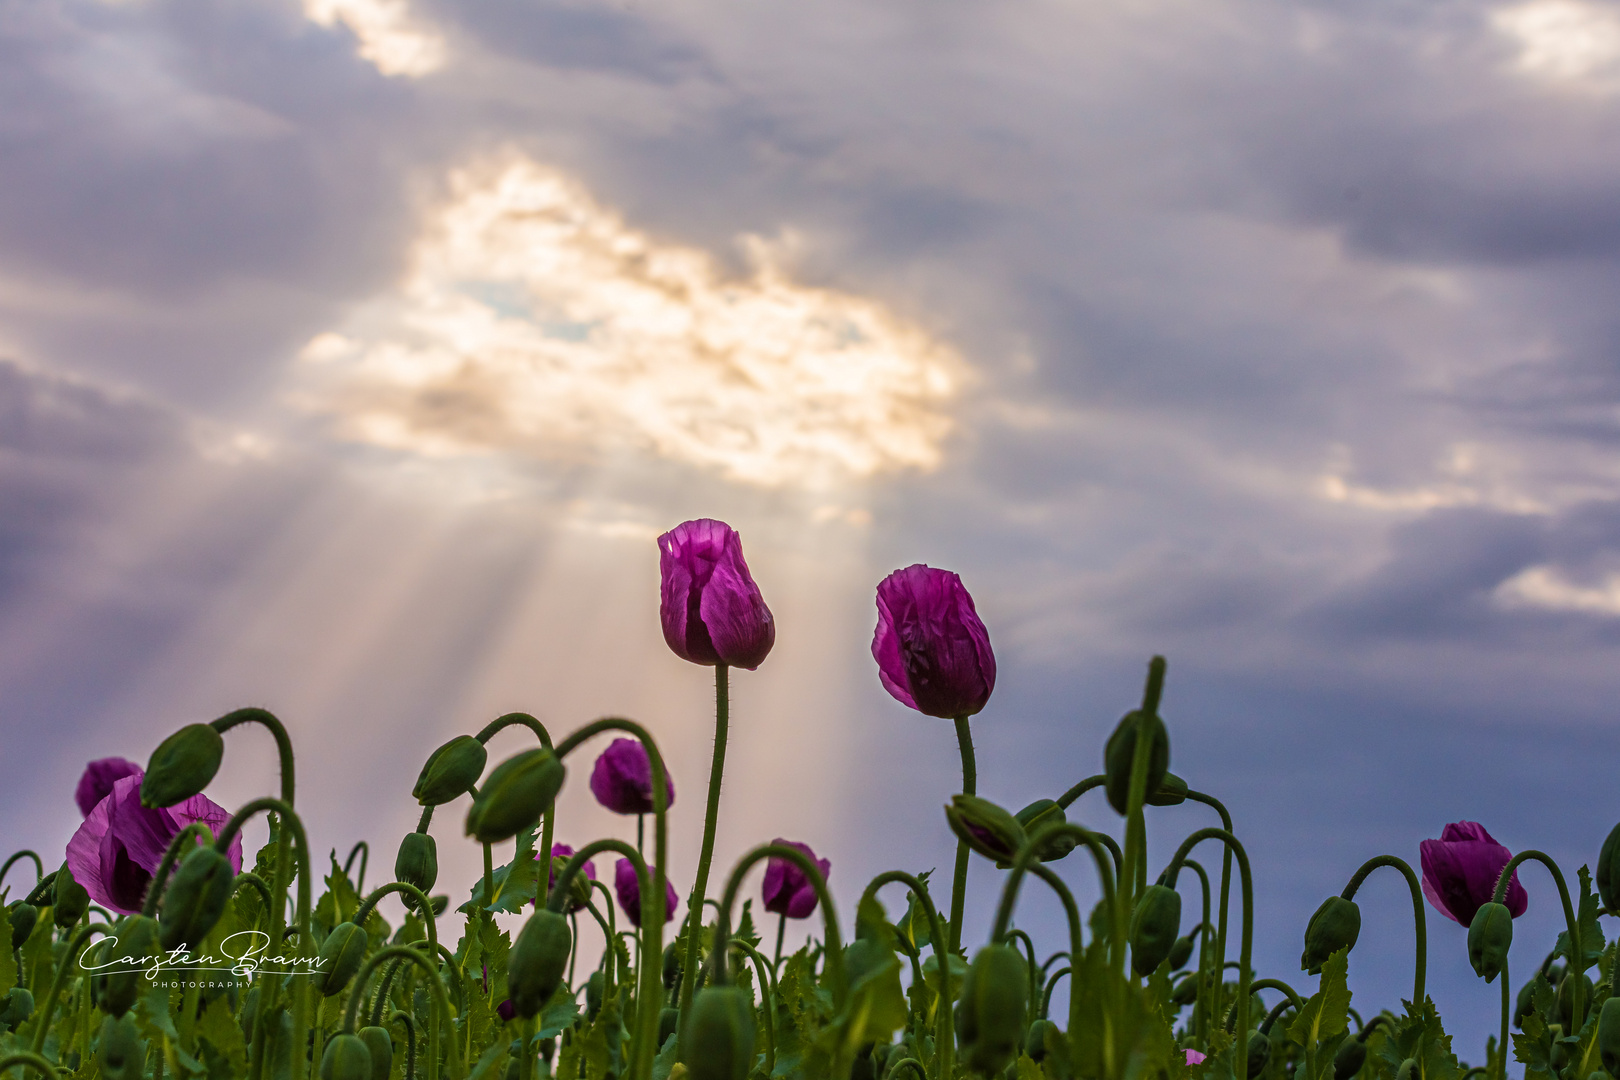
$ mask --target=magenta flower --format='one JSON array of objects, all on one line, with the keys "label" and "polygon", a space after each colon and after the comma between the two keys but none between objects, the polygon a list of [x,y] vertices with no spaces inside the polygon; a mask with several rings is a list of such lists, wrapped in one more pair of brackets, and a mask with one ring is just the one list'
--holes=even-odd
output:
[{"label": "magenta flower", "polygon": [[[147,809],[140,804],[140,788],[144,773],[138,767],[134,773],[116,781],[108,795],[95,805],[67,845],[66,858],[72,874],[94,900],[108,908],[126,914],[138,913],[167,847],[183,827],[199,820],[217,834],[232,815],[200,793],[167,809]],[[227,854],[234,871],[240,872],[242,863],[241,834],[234,836]]]},{"label": "magenta flower", "polygon": [[708,518],[685,522],[659,537],[661,579],[661,620],[666,642],[676,655],[691,662],[707,665],[725,664],[753,670],[767,657],[774,643],[774,621],[743,558],[739,535],[725,523]]},{"label": "magenta flower", "polygon": [[[558,870],[555,859],[567,860],[575,854],[575,849],[569,845],[559,843],[554,845],[551,850],[553,858],[548,881],[548,890],[556,888]],[[592,881],[598,880],[593,861],[588,860],[583,865],[581,873],[586,878]],[[567,906],[567,912],[573,913],[584,909],[586,905],[571,900]],[[532,904],[538,906],[538,895]],[[540,859],[540,855],[536,852],[535,859]]]},{"label": "magenta flower", "polygon": [[[613,812],[621,814],[640,814],[654,812],[652,769],[646,749],[638,739],[618,738],[611,743],[596,760],[590,780],[590,788],[599,803]],[[666,805],[673,805],[675,796],[672,778],[665,772]]]},{"label": "magenta flower", "polygon": [[1185,1062],[1186,1066],[1193,1066],[1201,1063],[1206,1059],[1206,1055],[1193,1049],[1188,1048],[1184,1050]]},{"label": "magenta flower", "polygon": [[[762,894],[765,911],[801,920],[811,915],[817,906],[819,898],[810,879],[799,866],[786,859],[774,856],[768,859],[763,884]],[[778,838],[771,843],[797,849],[816,864],[824,881],[830,872],[830,860],[818,859],[809,845]]]},{"label": "magenta flower", "polygon": [[[615,889],[620,907],[633,926],[639,928],[641,924],[641,896],[639,882],[634,865],[629,858],[619,858],[615,868]],[[666,878],[665,922],[672,920],[679,900],[674,886]],[[656,874],[656,868],[649,868],[649,873]]]},{"label": "magenta flower", "polygon": [[[1423,892],[1433,906],[1444,915],[1466,927],[1470,925],[1479,908],[1491,900],[1500,873],[1512,857],[1508,849],[1494,840],[1481,824],[1465,821],[1446,825],[1439,840],[1424,840],[1420,846]],[[1511,915],[1516,918],[1526,910],[1528,897],[1515,872],[1509,883],[1504,899]]]},{"label": "magenta flower", "polygon": [[75,794],[75,799],[82,816],[87,817],[91,812],[112,790],[114,783],[127,776],[139,774],[143,771],[139,765],[121,757],[110,757],[90,762],[79,780]]},{"label": "magenta flower", "polygon": [[872,647],[883,686],[900,702],[925,714],[948,719],[976,714],[986,705],[995,684],[995,661],[986,629],[976,613],[971,597],[955,573],[918,564],[892,573],[877,586],[878,621]]}]

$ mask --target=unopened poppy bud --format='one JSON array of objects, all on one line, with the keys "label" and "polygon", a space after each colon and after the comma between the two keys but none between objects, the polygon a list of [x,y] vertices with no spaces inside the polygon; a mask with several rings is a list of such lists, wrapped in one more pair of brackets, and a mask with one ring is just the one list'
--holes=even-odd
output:
[{"label": "unopened poppy bud", "polygon": [[369,1080],[388,1080],[391,1071],[393,1052],[391,1037],[385,1028],[378,1026],[369,1026],[358,1029],[358,1037],[365,1043],[370,1056],[371,1071]]},{"label": "unopened poppy bud", "polygon": [[721,985],[704,987],[694,998],[680,1036],[681,1058],[686,1063],[690,1080],[746,1080],[755,1060],[754,1010],[751,1002],[737,986]]},{"label": "unopened poppy bud", "polygon": [[665,1007],[660,1012],[657,1039],[658,1048],[662,1048],[670,1037],[677,1032],[679,1020],[679,1010],[672,1007]]},{"label": "unopened poppy bud", "polygon": [[320,1063],[320,1080],[372,1080],[372,1066],[369,1049],[365,1041],[355,1034],[340,1034],[333,1037],[327,1044]]},{"label": "unopened poppy bud", "polygon": [[1189,973],[1176,983],[1171,992],[1171,1001],[1180,1006],[1188,1006],[1193,1004],[1197,999],[1199,991],[1199,977],[1197,973]]},{"label": "unopened poppy bud", "polygon": [[459,735],[437,748],[425,763],[411,794],[422,806],[435,806],[452,801],[475,786],[482,775],[487,759],[487,751],[483,743],[473,736]]},{"label": "unopened poppy bud", "polygon": [[60,928],[66,929],[75,925],[88,911],[90,900],[88,892],[75,878],[65,864],[55,875],[52,906],[54,923]]},{"label": "unopened poppy bud", "polygon": [[144,1069],[146,1048],[141,1040],[133,1017],[127,1016],[119,1017],[107,1016],[102,1023],[97,1049],[97,1058],[102,1076],[108,1080],[140,1080]]},{"label": "unopened poppy bud", "polygon": [[[353,921],[346,921],[334,926],[320,947],[315,978],[317,987],[326,998],[341,992],[358,972],[364,960],[369,942],[367,932]],[[325,1059],[323,1058],[323,1076],[325,1068]]]},{"label": "unopened poppy bud", "polygon": [[141,804],[148,809],[170,807],[202,792],[216,775],[223,758],[224,744],[222,735],[209,724],[191,724],[182,728],[163,741],[152,753],[141,786]]},{"label": "unopened poppy bud", "polygon": [[509,758],[494,769],[470,808],[466,820],[466,833],[483,843],[501,842],[534,825],[553,801],[564,781],[566,770],[550,749],[535,748]]},{"label": "unopened poppy bud", "polygon": [[586,1013],[587,1019],[594,1019],[600,1010],[603,1000],[605,989],[605,973],[599,969],[592,973],[587,982],[586,989]]},{"label": "unopened poppy bud", "polygon": [[1334,1080],[1351,1080],[1362,1068],[1367,1058],[1368,1052],[1365,1042],[1361,1038],[1352,1036],[1344,1039],[1335,1054],[1333,1066],[1334,1070]]},{"label": "unopened poppy bud", "polygon": [[1061,1038],[1061,1033],[1054,1022],[1047,1019],[1038,1019],[1031,1023],[1025,1040],[1024,1053],[1037,1064],[1043,1061],[1049,1055],[1048,1038]]},{"label": "unopened poppy bud", "polygon": [[1269,1061],[1271,1050],[1271,1040],[1267,1033],[1259,1031],[1252,1031],[1247,1041],[1247,1067],[1246,1076],[1253,1078],[1258,1077],[1265,1069]]},{"label": "unopened poppy bud", "polygon": [[448,910],[449,896],[442,894],[429,896],[429,906],[435,918],[443,915]]},{"label": "unopened poppy bud", "polygon": [[14,1031],[30,1017],[34,1010],[34,1000],[31,992],[22,987],[13,987],[8,993],[4,1003],[4,1007],[0,1007],[0,1024]]},{"label": "unopened poppy bud", "polygon": [[1596,865],[1595,882],[1604,909],[1612,914],[1620,910],[1620,823],[1610,831],[1602,846]]},{"label": "unopened poppy bud", "polygon": [[673,989],[681,971],[682,956],[678,952],[677,943],[673,942],[664,949],[662,968],[662,982],[666,991]]},{"label": "unopened poppy bud", "polygon": [[38,914],[37,910],[33,905],[19,901],[9,907],[9,918],[11,929],[11,937],[10,948],[14,950],[21,948],[31,935],[37,922]]},{"label": "unopened poppy bud", "polygon": [[1336,952],[1352,948],[1358,939],[1361,922],[1359,908],[1355,903],[1340,896],[1334,896],[1325,900],[1309,920],[1305,933],[1305,944],[1300,967],[1310,974],[1318,974],[1323,963]]},{"label": "unopened poppy bud", "polygon": [[1620,1076],[1620,996],[1609,997],[1604,1003],[1599,1016],[1597,1032],[1597,1041],[1602,1063],[1611,1076]]},{"label": "unopened poppy bud", "polygon": [[566,916],[544,908],[532,915],[524,925],[510,951],[508,963],[508,991],[517,1014],[526,1018],[536,1016],[561,985],[572,948],[571,932]]},{"label": "unopened poppy bud", "polygon": [[410,832],[402,839],[396,859],[395,868],[395,879],[412,885],[425,894],[432,888],[436,881],[437,873],[436,842],[430,834],[419,832]]},{"label": "unopened poppy bud", "polygon": [[[1142,713],[1134,711],[1123,717],[1105,746],[1105,788],[1108,802],[1120,814],[1127,814],[1130,785],[1138,730],[1143,724]],[[1170,750],[1167,732],[1161,719],[1155,714],[1145,717],[1149,752],[1147,782],[1144,790],[1148,793],[1156,793],[1163,784],[1168,771]]]},{"label": "unopened poppy bud", "polygon": [[1467,945],[1470,962],[1477,974],[1489,982],[1493,981],[1505,963],[1513,932],[1511,911],[1503,904],[1488,901],[1480,907],[1469,926]]},{"label": "unopened poppy bud", "polygon": [[[1051,799],[1040,799],[1020,810],[1015,816],[1027,836],[1031,836],[1049,825],[1067,822],[1063,808]],[[1078,840],[1071,835],[1065,834],[1050,838],[1045,842],[1038,856],[1043,862],[1059,861],[1070,854],[1078,844]]]},{"label": "unopened poppy bud", "polygon": [[1195,944],[1193,934],[1177,938],[1172,946],[1168,956],[1170,971],[1177,971],[1184,967],[1190,960]]},{"label": "unopened poppy bud", "polygon": [[987,1076],[996,1075],[1007,1066],[1018,1052],[1026,1016],[1029,972],[1024,960],[1011,946],[991,945],[978,950],[963,981],[962,996],[956,1018],[962,1060],[969,1068]]},{"label": "unopened poppy bud", "polygon": [[1396,1071],[1396,1080],[1418,1080],[1422,1075],[1420,1064],[1415,1058],[1406,1058]]},{"label": "unopened poppy bud", "polygon": [[148,957],[157,950],[159,930],[156,920],[146,916],[133,916],[120,926],[115,946],[109,948],[105,954],[108,960],[116,960],[116,964],[107,972],[101,995],[101,1007],[112,1016],[121,1017],[133,1006],[138,998],[142,976],[142,970]]},{"label": "unopened poppy bud", "polygon": [[[1560,1017],[1566,1030],[1573,1028],[1573,993],[1577,980],[1566,973],[1565,977],[1560,981],[1556,999]],[[1582,972],[1578,977],[1583,990],[1582,997],[1583,1002],[1590,1004],[1594,997],[1594,989],[1591,979]]]},{"label": "unopened poppy bud", "polygon": [[234,874],[229,858],[212,846],[200,846],[187,854],[162,896],[160,944],[166,952],[183,946],[196,948],[220,920],[233,892]]},{"label": "unopened poppy bud", "polygon": [[1147,888],[1135,907],[1130,926],[1130,939],[1133,969],[1140,975],[1146,976],[1155,970],[1168,958],[1179,933],[1181,902],[1179,893],[1165,885],[1156,884]]},{"label": "unopened poppy bud", "polygon": [[971,795],[960,794],[953,796],[952,803],[944,808],[951,830],[975,852],[997,861],[1010,862],[1025,840],[1024,830],[1013,816],[1004,809],[988,800]]},{"label": "unopened poppy bud", "polygon": [[1185,780],[1172,773],[1166,772],[1161,782],[1156,789],[1151,789],[1145,799],[1146,804],[1162,807],[1178,805],[1184,802],[1187,796],[1188,786]]}]

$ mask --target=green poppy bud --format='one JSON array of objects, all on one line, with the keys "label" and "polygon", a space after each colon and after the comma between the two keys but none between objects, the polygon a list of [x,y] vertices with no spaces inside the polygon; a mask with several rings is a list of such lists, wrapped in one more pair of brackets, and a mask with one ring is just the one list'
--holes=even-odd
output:
[{"label": "green poppy bud", "polygon": [[[1028,836],[1052,824],[1066,822],[1066,817],[1062,807],[1051,799],[1041,799],[1029,804],[1014,816]],[[1048,839],[1038,855],[1042,862],[1060,861],[1072,852],[1079,841],[1071,835],[1062,835]]]},{"label": "green poppy bud", "polygon": [[535,748],[509,758],[494,769],[470,808],[466,820],[466,833],[484,844],[503,841],[534,825],[553,801],[564,781],[566,770],[550,749]]},{"label": "green poppy bud", "polygon": [[1340,896],[1333,896],[1324,901],[1308,922],[1305,934],[1305,944],[1300,968],[1310,974],[1319,974],[1323,963],[1336,952],[1352,948],[1357,941],[1361,924],[1359,908],[1355,903]]},{"label": "green poppy bud", "polygon": [[482,775],[487,759],[487,751],[483,743],[471,736],[460,734],[435,750],[424,765],[411,794],[422,806],[436,806],[454,800],[474,787]]},{"label": "green poppy bud", "polygon": [[182,947],[196,948],[220,920],[233,892],[234,872],[228,857],[211,846],[199,846],[187,854],[162,896],[160,944],[166,952]]},{"label": "green poppy bud", "polygon": [[198,794],[215,778],[223,758],[224,744],[222,735],[209,724],[190,724],[166,738],[152,753],[141,787],[141,803],[146,808],[167,808]]},{"label": "green poppy bud", "polygon": [[1334,1080],[1351,1080],[1362,1068],[1366,1061],[1368,1053],[1365,1042],[1359,1037],[1352,1036],[1345,1039],[1336,1052],[1333,1065],[1334,1071]]},{"label": "green poppy bud", "polygon": [[738,986],[706,986],[695,996],[680,1035],[680,1057],[687,1067],[689,1080],[746,1080],[755,1060],[754,1012],[752,1003]]},{"label": "green poppy bud", "polygon": [[1172,773],[1166,772],[1161,782],[1156,789],[1151,789],[1145,799],[1146,804],[1160,807],[1178,805],[1184,802],[1187,796],[1188,786],[1185,780]]},{"label": "green poppy bud", "polygon": [[429,896],[429,906],[431,911],[435,918],[443,915],[448,910],[449,896],[442,894]]},{"label": "green poppy bud", "polygon": [[1478,909],[1469,927],[1467,945],[1470,962],[1477,974],[1491,983],[1503,967],[1512,938],[1512,915],[1504,904],[1487,902]]},{"label": "green poppy bud", "polygon": [[1260,1031],[1252,1031],[1247,1042],[1247,1069],[1246,1076],[1251,1078],[1259,1076],[1265,1069],[1269,1062],[1271,1050],[1271,1041],[1268,1034]]},{"label": "green poppy bud", "polygon": [[988,800],[971,795],[957,794],[945,809],[948,822],[953,832],[974,851],[996,861],[1011,862],[1025,839],[1024,830],[1015,817],[1004,809]]},{"label": "green poppy bud", "polygon": [[88,910],[90,900],[88,892],[74,877],[65,864],[55,875],[52,906],[54,923],[60,928],[65,929],[75,926]]},{"label": "green poppy bud", "polygon": [[586,991],[586,1013],[587,1019],[594,1019],[600,1010],[603,1000],[605,989],[605,973],[599,969],[592,973],[587,982]]},{"label": "green poppy bud", "polygon": [[877,1080],[878,1074],[876,1064],[873,1057],[873,1053],[876,1048],[876,1043],[867,1043],[858,1048],[848,1080]]},{"label": "green poppy bud", "polygon": [[657,1044],[660,1049],[664,1046],[670,1036],[674,1035],[678,1029],[679,1013],[678,1009],[671,1007],[665,1007],[660,1012],[657,1039]]},{"label": "green poppy bud", "polygon": [[[1134,710],[1122,719],[1105,746],[1105,788],[1108,802],[1121,815],[1128,813],[1128,800],[1138,728],[1142,725],[1142,714]],[[1145,718],[1149,750],[1146,793],[1156,793],[1163,784],[1168,771],[1170,752],[1168,734],[1161,719],[1155,714]]]},{"label": "green poppy bud", "polygon": [[1177,938],[1171,948],[1168,959],[1171,971],[1177,971],[1183,968],[1190,961],[1195,944],[1193,934]]},{"label": "green poppy bud", "polygon": [[1599,1017],[1597,1032],[1597,1041],[1602,1063],[1611,1076],[1620,1076],[1620,997],[1610,997],[1604,1002]]},{"label": "green poppy bud", "polygon": [[1595,882],[1604,909],[1611,913],[1620,911],[1620,823],[1610,831],[1602,846],[1596,865]]},{"label": "green poppy bud", "polygon": [[1422,1074],[1419,1062],[1414,1058],[1406,1058],[1396,1071],[1396,1080],[1419,1080]]},{"label": "green poppy bud", "polygon": [[329,1041],[322,1056],[320,1067],[320,1080],[371,1080],[373,1068],[367,1043],[356,1034],[339,1034]]},{"label": "green poppy bud", "polygon": [[1144,976],[1151,974],[1169,956],[1179,933],[1181,910],[1181,898],[1175,890],[1163,885],[1156,884],[1147,888],[1138,902],[1131,920],[1129,937],[1132,953],[1132,965],[1137,974]]},{"label": "green poppy bud", "polygon": [[34,1010],[34,1000],[31,992],[22,987],[13,987],[6,997],[4,1007],[0,1009],[0,1026],[6,1027],[14,1031],[30,1017]]},{"label": "green poppy bud", "polygon": [[436,842],[430,834],[419,832],[410,832],[401,841],[395,864],[395,879],[412,885],[425,894],[430,891],[436,881],[437,873]]},{"label": "green poppy bud", "polygon": [[980,949],[968,968],[956,1017],[957,1032],[961,1048],[961,1060],[969,1068],[987,1076],[993,1076],[1005,1068],[1018,1052],[1026,1016],[1029,974],[1025,960],[1011,946],[992,945]]},{"label": "green poppy bud", "polygon": [[146,1050],[133,1017],[128,1016],[116,1017],[108,1015],[104,1020],[100,1032],[97,1049],[97,1058],[102,1076],[108,1080],[140,1080],[144,1070]]},{"label": "green poppy bud", "polygon": [[101,1007],[112,1016],[121,1017],[133,1006],[138,998],[146,960],[158,949],[159,928],[156,920],[146,916],[132,916],[120,926],[116,943],[103,954],[103,963],[116,961],[106,974],[101,993]]},{"label": "green poppy bud", "polygon": [[671,942],[664,950],[662,966],[662,982],[666,991],[672,990],[680,976],[682,957],[678,952],[677,943]]},{"label": "green poppy bud", "polygon": [[[314,983],[325,997],[331,997],[341,992],[358,972],[364,961],[369,943],[367,931],[351,921],[346,921],[333,927],[319,949]],[[326,1065],[324,1057],[322,1067],[324,1077]]]},{"label": "green poppy bud", "polygon": [[1047,1019],[1037,1019],[1031,1023],[1025,1039],[1024,1053],[1037,1064],[1045,1060],[1049,1053],[1048,1038],[1061,1038],[1061,1033],[1055,1023]]},{"label": "green poppy bud", "polygon": [[[1564,1028],[1562,1024],[1551,1024],[1547,1026],[1548,1037],[1552,1046],[1552,1051],[1549,1057],[1549,1063],[1552,1067],[1552,1072],[1556,1075],[1560,1074],[1568,1063],[1568,1052],[1562,1041],[1564,1033]],[[1418,1074],[1414,1074],[1413,1080],[1418,1080]]]},{"label": "green poppy bud", "polygon": [[[1576,985],[1575,979],[1566,974],[1559,984],[1556,999],[1560,1017],[1566,1030],[1572,1029],[1573,1004],[1573,992]],[[1594,989],[1592,980],[1582,972],[1578,977],[1583,988],[1582,1000],[1589,1007],[1594,999]]]},{"label": "green poppy bud", "polygon": [[540,909],[528,919],[511,948],[508,963],[508,992],[516,1013],[526,1018],[535,1016],[561,985],[572,946],[571,932],[566,916],[548,909]]},{"label": "green poppy bud", "polygon": [[1199,977],[1197,972],[1188,974],[1175,984],[1171,993],[1171,1001],[1178,1006],[1190,1006],[1197,1000],[1199,989]]},{"label": "green poppy bud", "polygon": [[392,1041],[388,1031],[381,1026],[367,1026],[358,1030],[358,1036],[365,1044],[370,1055],[371,1071],[369,1080],[388,1080],[391,1070],[393,1055]]},{"label": "green poppy bud", "polygon": [[11,949],[19,949],[28,940],[37,922],[38,912],[34,906],[20,900],[9,907],[9,917],[11,929]]}]

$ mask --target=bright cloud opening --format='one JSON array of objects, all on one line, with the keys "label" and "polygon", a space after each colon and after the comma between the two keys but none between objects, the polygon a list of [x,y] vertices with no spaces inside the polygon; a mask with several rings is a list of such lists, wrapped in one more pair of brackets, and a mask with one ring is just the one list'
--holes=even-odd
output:
[{"label": "bright cloud opening", "polygon": [[1546,566],[1536,566],[1525,570],[1504,582],[1494,592],[1494,599],[1501,606],[1509,608],[1531,607],[1555,611],[1576,612],[1611,617],[1620,617],[1620,574],[1610,574],[1595,586],[1579,585],[1568,581],[1553,568]]},{"label": "bright cloud opening", "polygon": [[1515,65],[1525,75],[1549,82],[1611,91],[1620,87],[1620,12],[1611,7],[1572,0],[1536,0],[1500,9],[1491,16],[1494,27],[1514,41],[1519,50]]},{"label": "bright cloud opening", "polygon": [[965,379],[968,367],[954,351],[874,300],[792,281],[774,247],[754,238],[746,242],[755,269],[746,277],[728,276],[707,252],[656,240],[630,227],[574,180],[515,154],[454,174],[449,198],[429,219],[400,290],[364,306],[343,328],[314,338],[302,353],[311,386],[304,401],[333,416],[342,435],[363,442],[428,455],[500,451],[547,459],[575,459],[641,450],[755,485],[817,489],[893,470],[935,468],[952,422],[943,410]]},{"label": "bright cloud opening", "polygon": [[445,60],[446,44],[439,34],[421,25],[412,15],[407,0],[304,0],[305,15],[312,21],[328,29],[342,22],[359,41],[358,53],[386,76],[422,77],[440,68]]}]

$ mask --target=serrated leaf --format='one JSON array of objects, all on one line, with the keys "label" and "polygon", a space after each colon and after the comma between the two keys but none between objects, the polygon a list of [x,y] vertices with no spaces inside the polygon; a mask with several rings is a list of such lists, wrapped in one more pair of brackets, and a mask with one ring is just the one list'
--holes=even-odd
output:
[{"label": "serrated leaf", "polygon": [[1334,953],[1323,963],[1318,992],[1307,1000],[1288,1029],[1289,1037],[1307,1048],[1324,1040],[1336,1037],[1347,1029],[1351,993],[1347,985],[1347,948]]},{"label": "serrated leaf", "polygon": [[[1593,891],[1591,876],[1588,867],[1583,865],[1578,872],[1580,885],[1577,924],[1581,937],[1582,958],[1570,969],[1583,971],[1599,960],[1602,955],[1605,945],[1603,932],[1598,922],[1600,906],[1599,899]],[[1559,933],[1555,949],[1567,960],[1573,959],[1567,930]]]},{"label": "serrated leaf", "polygon": [[136,1009],[138,1022],[149,1036],[167,1036],[171,1041],[179,1038],[172,1016],[169,989],[160,985],[150,985],[138,1000]]},{"label": "serrated leaf", "polygon": [[[908,904],[906,912],[895,927],[900,936],[911,945],[911,951],[919,950],[931,943],[931,927],[925,910],[914,895],[908,892]],[[933,871],[931,869],[916,875],[926,890],[928,880]]]},{"label": "serrated leaf", "polygon": [[566,986],[561,986],[554,994],[542,1010],[537,1021],[539,1029],[535,1038],[545,1038],[557,1036],[574,1023],[580,1013],[579,1005],[572,991]]},{"label": "serrated leaf", "polygon": [[214,1059],[210,1060],[206,1048],[199,1053],[206,1063],[209,1076],[226,1078],[244,1076],[247,1071],[247,1049],[242,1031],[232,1014],[228,1000],[222,996],[209,1004],[197,1024],[196,1033],[205,1047],[214,1050]]},{"label": "serrated leaf", "polygon": [[[536,858],[534,843],[536,833],[531,829],[519,834],[513,861],[494,869],[491,874],[491,887],[494,899],[490,907],[496,911],[518,914],[526,904],[535,900],[538,890],[540,860]],[[485,879],[480,875],[471,891],[469,900],[457,908],[458,912],[470,915],[484,909]]]}]

